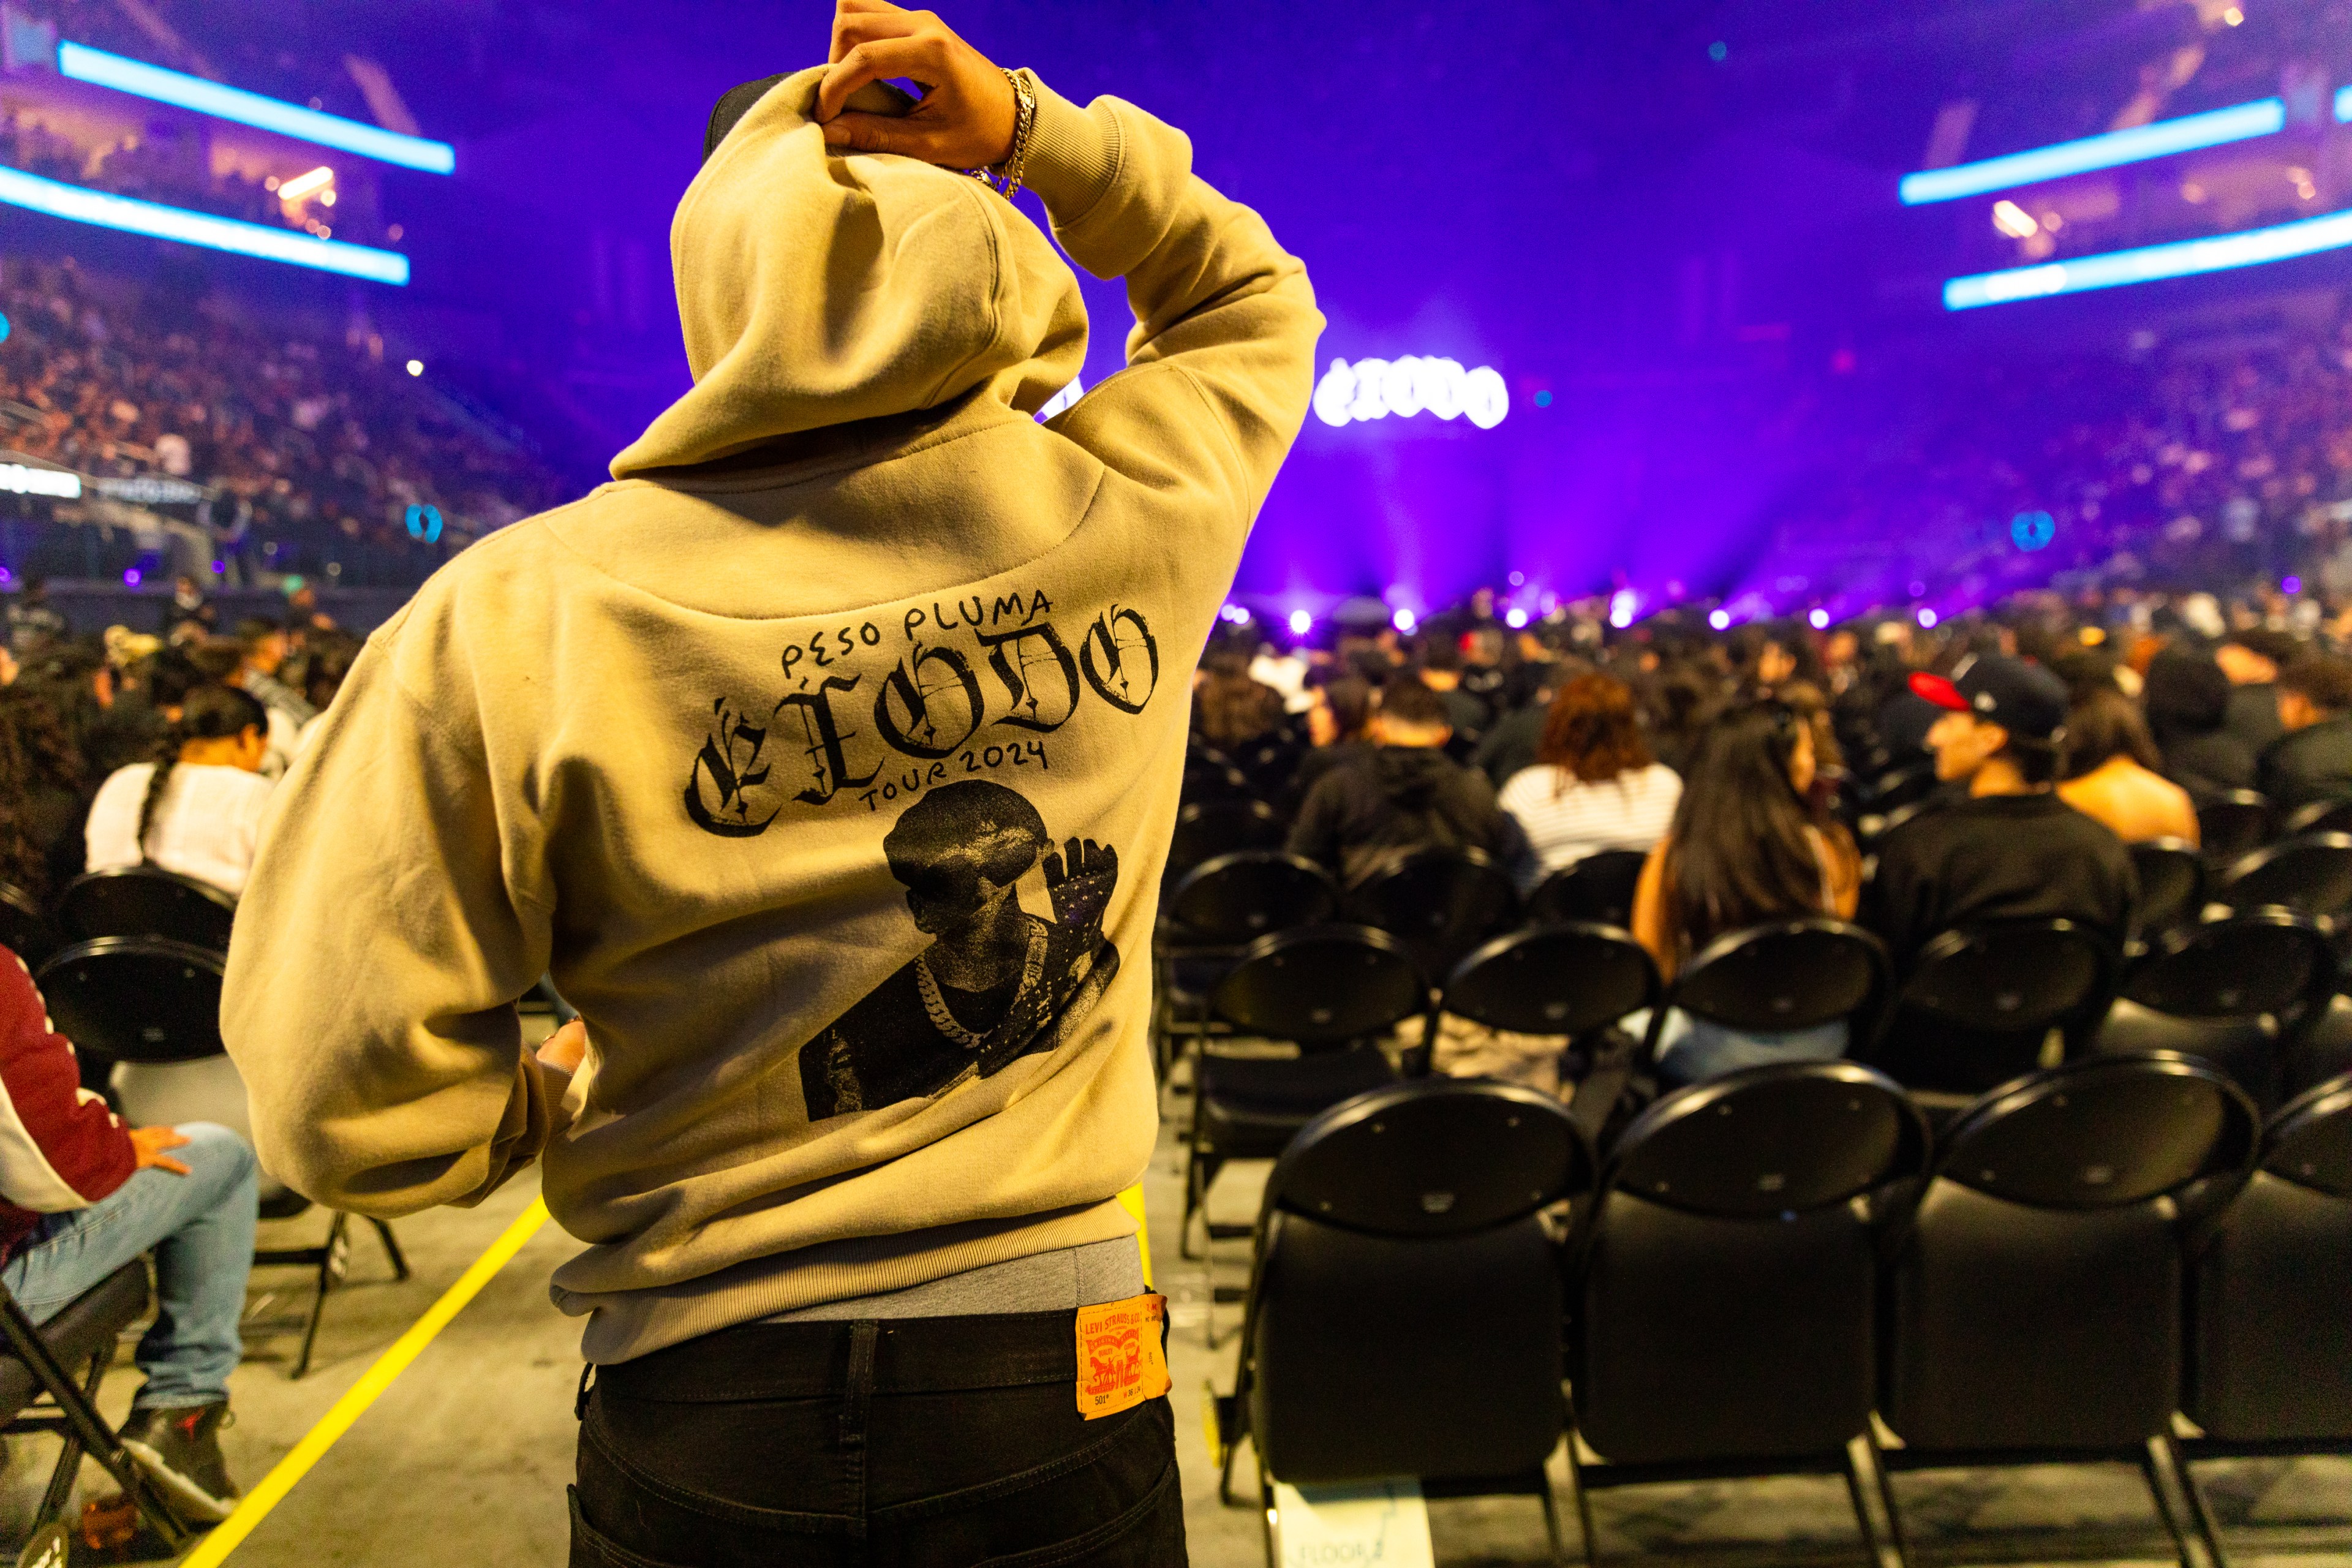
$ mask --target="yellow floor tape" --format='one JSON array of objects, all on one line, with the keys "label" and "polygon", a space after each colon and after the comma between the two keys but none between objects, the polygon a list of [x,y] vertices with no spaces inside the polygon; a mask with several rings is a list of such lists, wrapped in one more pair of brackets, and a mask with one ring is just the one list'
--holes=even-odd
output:
[{"label": "yellow floor tape", "polygon": [[538,1231],[550,1216],[543,1199],[536,1199],[443,1296],[399,1339],[244,1500],[237,1509],[182,1562],[181,1568],[216,1568],[259,1524],[365,1411]]}]

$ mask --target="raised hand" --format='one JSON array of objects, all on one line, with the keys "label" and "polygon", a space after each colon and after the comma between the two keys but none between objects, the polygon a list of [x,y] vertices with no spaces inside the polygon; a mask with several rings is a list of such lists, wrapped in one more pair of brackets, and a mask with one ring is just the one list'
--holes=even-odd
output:
[{"label": "raised hand", "polygon": [[1099,925],[1118,879],[1118,857],[1114,847],[1072,837],[1064,851],[1050,851],[1045,858],[1043,870],[1056,922],[1066,925]]},{"label": "raised hand", "polygon": [[[815,116],[829,146],[855,152],[900,153],[951,169],[974,169],[1000,163],[1011,153],[1018,119],[1013,88],[999,68],[951,31],[932,12],[905,10],[884,0],[837,0],[828,71],[821,83]],[[908,112],[899,117],[847,110],[849,95],[868,83],[902,78],[913,79],[925,94]]]}]

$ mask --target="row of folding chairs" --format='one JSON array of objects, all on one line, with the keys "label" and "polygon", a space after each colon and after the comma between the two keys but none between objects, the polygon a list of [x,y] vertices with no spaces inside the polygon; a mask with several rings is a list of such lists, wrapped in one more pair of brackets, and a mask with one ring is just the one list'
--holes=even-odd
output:
[{"label": "row of folding chairs", "polygon": [[20,888],[0,882],[0,943],[35,967],[65,945],[112,936],[162,936],[208,951],[226,951],[236,909],[236,900],[210,886],[151,866],[89,873],[68,884],[51,909],[45,909]]},{"label": "row of folding chairs", "polygon": [[1440,1079],[1378,1087],[1324,1111],[1286,1145],[1258,1214],[1235,1391],[1215,1405],[1228,1503],[1238,1444],[1254,1447],[1274,1561],[1277,1480],[1312,1487],[1414,1477],[1428,1496],[1521,1492],[1541,1499],[1556,1560],[1567,1560],[1547,1465],[1565,1447],[1588,1563],[1599,1561],[1591,1493],[1644,1483],[1806,1473],[1843,1475],[1872,1561],[1899,1568],[1908,1554],[1894,1471],[2122,1460],[2139,1467],[2184,1564],[2226,1562],[2190,1467],[2204,1458],[2352,1450],[2352,1077],[2316,1086],[2263,1121],[2247,1095],[2207,1062],[2155,1051],[2087,1059],[2023,1076],[1973,1101],[1938,1132],[1897,1083],[1857,1062],[1759,1067],[1678,1091],[1652,1105],[1602,1156],[1555,1100],[1513,1085]]},{"label": "row of folding chairs", "polygon": [[[1246,1232],[1206,1218],[1208,1191],[1230,1161],[1276,1156],[1300,1127],[1331,1104],[1397,1076],[1382,1046],[1409,1019],[1421,1019],[1422,1046],[1406,1058],[1407,1074],[1425,1072],[1446,1018],[1520,1035],[1559,1037],[1584,1058],[1577,1114],[1597,1139],[1615,1116],[1675,1083],[1667,1030],[1675,1013],[1742,1034],[1780,1034],[1843,1025],[1847,1055],[1888,1072],[1936,1118],[1950,1117],[1978,1094],[2053,1059],[2152,1049],[2176,1050],[2210,1062],[2264,1107],[2346,1062],[2336,963],[2326,922],[2283,908],[2260,908],[2174,930],[2126,959],[2099,934],[2065,919],[2008,922],[1949,931],[1930,942],[1898,982],[1876,937],[1852,924],[1819,916],[1775,922],[1719,938],[1664,985],[1647,953],[1622,929],[1585,922],[1537,926],[1486,942],[1435,984],[1406,940],[1371,926],[1321,923],[1274,930],[1183,974],[1183,959],[1167,961],[1169,1008],[1186,1008],[1195,1030],[1296,1045],[1297,1057],[1202,1051],[1193,1059],[1184,1237],[1191,1257],[1196,1216],[1209,1244]],[[1647,1010],[1639,1047],[1611,1049],[1612,1026]],[[1268,861],[1307,890],[1318,886],[1295,861]]]}]

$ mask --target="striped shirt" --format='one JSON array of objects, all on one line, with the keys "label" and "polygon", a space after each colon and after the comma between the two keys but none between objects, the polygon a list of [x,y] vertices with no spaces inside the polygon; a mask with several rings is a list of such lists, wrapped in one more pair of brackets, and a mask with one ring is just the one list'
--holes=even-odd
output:
[{"label": "striped shirt", "polygon": [[1581,783],[1562,768],[1544,763],[1517,772],[1505,785],[1498,797],[1499,805],[1522,826],[1539,865],[1538,879],[1572,864],[1589,855],[1605,849],[1650,850],[1666,835],[1682,793],[1682,781],[1670,768],[1654,763],[1599,784]]}]

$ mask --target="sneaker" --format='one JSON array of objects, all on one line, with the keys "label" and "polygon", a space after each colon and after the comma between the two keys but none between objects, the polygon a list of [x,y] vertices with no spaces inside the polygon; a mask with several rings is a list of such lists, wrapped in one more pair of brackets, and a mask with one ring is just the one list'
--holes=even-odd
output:
[{"label": "sneaker", "polygon": [[123,1445],[143,1471],[162,1488],[178,1513],[190,1522],[218,1523],[230,1516],[240,1490],[229,1477],[216,1434],[230,1417],[226,1401],[194,1407],[134,1409],[121,1434]]}]

